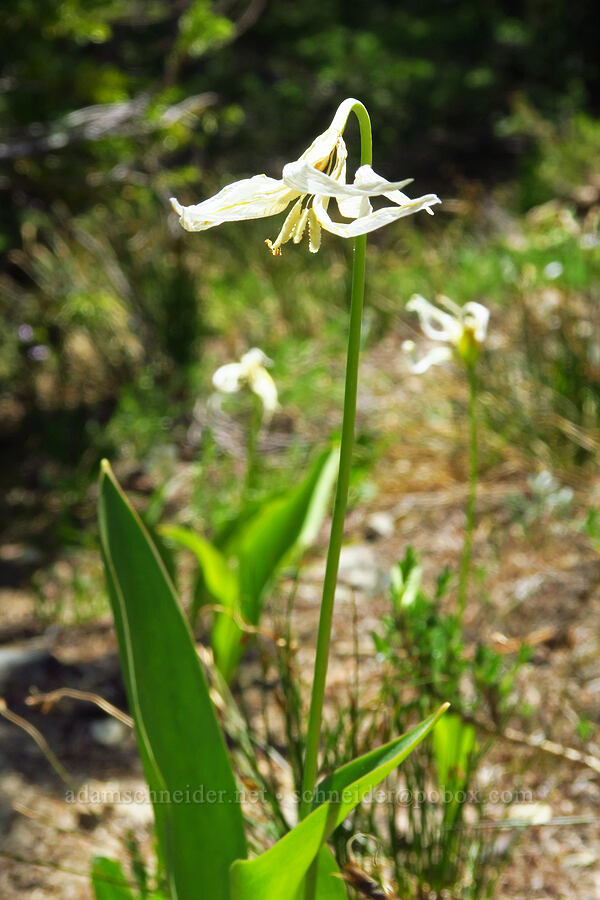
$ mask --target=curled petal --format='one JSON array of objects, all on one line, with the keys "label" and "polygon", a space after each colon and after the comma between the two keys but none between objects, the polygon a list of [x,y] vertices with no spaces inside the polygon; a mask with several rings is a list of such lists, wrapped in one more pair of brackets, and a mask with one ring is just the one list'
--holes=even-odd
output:
[{"label": "curled petal", "polygon": [[346,198],[337,198],[337,204],[341,215],[347,218],[356,218],[370,214],[372,211],[372,207],[367,197],[350,197]]},{"label": "curled petal", "polygon": [[171,203],[175,212],[179,215],[182,227],[189,231],[201,231],[227,222],[266,217],[282,212],[299,194],[282,182],[262,174],[229,184],[212,197],[196,205],[185,207],[172,197]]},{"label": "curled petal", "polygon": [[270,374],[261,366],[257,366],[252,372],[248,379],[249,388],[261,399],[265,413],[269,416],[273,414],[278,406],[278,396],[276,386]]},{"label": "curled petal", "polygon": [[448,313],[444,312],[436,307],[420,295],[413,295],[406,306],[407,311],[413,311],[418,314],[421,327],[425,335],[431,339],[457,344],[461,337],[463,329],[459,321]]},{"label": "curled petal", "polygon": [[217,369],[213,375],[213,384],[215,388],[225,393],[236,393],[240,388],[240,384],[245,375],[244,369],[240,363],[232,363],[221,366]]},{"label": "curled petal", "polygon": [[335,114],[330,127],[332,129],[337,130],[341,133],[344,129],[349,115],[355,105],[363,105],[354,98],[346,98],[339,106]]},{"label": "curled petal", "polygon": [[445,295],[438,294],[436,298],[438,304],[450,312],[456,319],[462,319],[462,308],[455,302]]},{"label": "curled petal", "polygon": [[434,347],[420,360],[411,365],[411,371],[416,374],[422,374],[428,370],[433,365],[441,364],[452,359],[452,350],[447,346],[442,347]]},{"label": "curled petal", "polygon": [[248,373],[254,366],[270,366],[274,363],[259,347],[254,347],[249,350],[241,357],[240,364],[244,373]]},{"label": "curled petal", "polygon": [[365,197],[382,195],[388,192],[400,189],[410,183],[411,179],[395,182],[390,182],[376,175],[370,167],[362,167],[357,171],[357,175],[363,168],[370,171],[363,173],[363,181],[349,185],[323,172],[311,165],[306,161],[301,159],[284,166],[282,175],[284,183],[290,188],[302,194],[314,194],[343,199],[349,197]]},{"label": "curled petal", "polygon": [[343,224],[332,221],[326,209],[322,197],[317,196],[314,201],[313,206],[316,217],[324,229],[343,238],[351,238],[368,233],[404,217],[428,208],[432,205],[440,202],[436,195],[426,195],[409,202],[404,206],[387,207],[357,218],[350,222]]},{"label": "curled petal", "polygon": [[483,343],[486,338],[489,319],[489,311],[486,307],[479,303],[473,301],[465,304],[462,309],[462,313],[464,325],[472,329],[474,337],[479,343]]}]

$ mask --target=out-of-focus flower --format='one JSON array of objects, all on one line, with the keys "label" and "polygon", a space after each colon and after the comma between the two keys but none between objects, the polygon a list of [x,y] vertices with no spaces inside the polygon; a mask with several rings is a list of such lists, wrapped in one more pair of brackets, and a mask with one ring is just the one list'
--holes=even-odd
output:
[{"label": "out-of-focus flower", "polygon": [[[290,203],[294,203],[276,239],[265,241],[273,255],[281,255],[281,246],[291,240],[299,244],[308,227],[310,252],[318,252],[320,245],[322,228],[341,237],[350,238],[372,231],[403,217],[424,209],[432,215],[430,207],[440,202],[436,195],[430,194],[412,200],[400,190],[413,179],[390,182],[378,175],[367,165],[359,167],[352,184],[346,184],[346,166],[347,150],[342,135],[349,114],[356,101],[350,97],[340,105],[329,128],[315,139],[299,159],[284,166],[281,179],[274,179],[262,174],[230,184],[210,198],[194,206],[185,207],[172,197],[171,204],[180,218],[181,225],[188,231],[201,231],[227,222],[268,217],[284,211]],[[340,215],[352,221],[345,223],[334,222],[329,216],[328,205],[332,197],[336,199]],[[384,197],[394,204],[374,211],[370,202],[370,197]]]},{"label": "out-of-focus flower", "polygon": [[37,344],[29,349],[27,352],[28,357],[36,361],[44,361],[49,358],[50,353],[49,348],[45,345],[41,344]]},{"label": "out-of-focus flower", "polygon": [[[417,312],[423,333],[432,340],[442,342],[445,346],[435,347],[424,357],[412,365],[413,373],[422,374],[433,365],[440,364],[457,356],[465,364],[472,365],[476,362],[486,337],[490,311],[480,303],[470,301],[461,307],[447,297],[440,295],[437,299],[442,309],[432,304],[420,295],[413,295],[405,309]],[[412,354],[415,349],[414,342],[404,342],[403,349]]]},{"label": "out-of-focus flower", "polygon": [[244,385],[259,397],[263,405],[265,416],[270,417],[278,407],[277,387],[265,366],[272,365],[272,361],[258,348],[253,348],[244,354],[239,362],[226,364],[217,369],[213,376],[213,386],[224,393],[237,393]]},{"label": "out-of-focus flower", "polygon": [[558,261],[552,261],[545,266],[543,272],[546,277],[550,279],[555,279],[559,277],[563,272],[563,265]]}]

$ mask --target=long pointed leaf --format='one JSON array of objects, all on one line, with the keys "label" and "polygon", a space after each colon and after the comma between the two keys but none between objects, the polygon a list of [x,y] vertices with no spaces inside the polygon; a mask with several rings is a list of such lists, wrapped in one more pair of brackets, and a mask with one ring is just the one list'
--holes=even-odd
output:
[{"label": "long pointed leaf", "polygon": [[145,772],[151,790],[165,792],[153,795],[153,803],[173,900],[197,900],[201,891],[214,900],[228,900],[227,872],[233,861],[246,855],[242,816],[231,766],[193,639],[163,565],[141,522],[117,484],[108,464],[104,461],[100,480],[99,505],[100,533],[119,644],[119,650]]},{"label": "long pointed leaf", "polygon": [[267,851],[255,859],[234,862],[231,869],[232,900],[289,900],[299,888],[311,864],[332,832],[372,789],[408,756],[429,732],[447,707],[446,703],[435,713],[406,734],[344,766],[322,782],[317,789],[317,801],[321,803],[305,819]]}]

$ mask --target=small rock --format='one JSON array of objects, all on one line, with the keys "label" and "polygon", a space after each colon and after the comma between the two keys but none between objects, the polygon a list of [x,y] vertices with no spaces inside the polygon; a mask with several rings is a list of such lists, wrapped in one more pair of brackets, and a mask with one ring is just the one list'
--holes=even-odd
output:
[{"label": "small rock", "polygon": [[96,720],[90,724],[90,732],[95,741],[103,746],[109,747],[113,747],[123,742],[128,731],[129,730],[125,724],[111,717]]},{"label": "small rock", "polygon": [[20,671],[46,663],[52,657],[47,649],[37,643],[20,647],[4,647],[0,648],[0,689],[4,689],[8,681],[11,680],[14,674]]},{"label": "small rock", "polygon": [[375,592],[380,584],[381,576],[372,548],[368,545],[362,544],[346,545],[341,549],[339,571],[339,580],[352,588],[369,592]]},{"label": "small rock", "polygon": [[374,541],[390,537],[394,534],[395,528],[395,524],[394,517],[389,513],[384,511],[380,511],[371,514],[368,518],[365,525],[365,537],[369,540]]}]

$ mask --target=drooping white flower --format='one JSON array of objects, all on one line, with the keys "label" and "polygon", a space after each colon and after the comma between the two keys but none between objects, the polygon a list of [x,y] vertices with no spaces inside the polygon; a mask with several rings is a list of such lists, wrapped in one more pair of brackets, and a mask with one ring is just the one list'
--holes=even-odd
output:
[{"label": "drooping white flower", "polygon": [[[441,200],[432,193],[412,200],[400,190],[412,180],[390,182],[376,174],[370,166],[362,166],[357,170],[353,184],[346,184],[346,168],[347,150],[342,135],[349,114],[356,101],[350,97],[340,105],[329,128],[315,139],[298,160],[284,166],[281,179],[274,179],[262,174],[230,184],[210,198],[194,206],[184,207],[175,198],[171,199],[172,206],[180,218],[181,225],[188,231],[201,231],[227,222],[267,217],[278,214],[294,203],[276,239],[265,241],[274,255],[281,255],[281,246],[291,240],[299,244],[308,227],[310,251],[319,251],[322,228],[342,237],[349,238],[364,234],[423,209],[432,214],[431,207]],[[345,224],[332,221],[327,208],[332,197],[336,199],[341,216],[351,220]],[[373,212],[370,197],[383,197],[393,203]]]},{"label": "drooping white flower", "polygon": [[[417,313],[423,333],[432,340],[442,342],[445,346],[435,347],[420,360],[412,364],[412,371],[417,374],[421,374],[428,370],[430,366],[440,364],[451,359],[456,355],[465,363],[471,365],[476,361],[486,337],[490,311],[480,303],[470,301],[461,307],[443,295],[438,296],[437,301],[444,309],[437,307],[420,295],[413,295],[407,304],[406,309]],[[410,353],[414,352],[415,344],[411,341],[406,343],[404,349]]]},{"label": "drooping white flower", "polygon": [[278,407],[278,397],[276,385],[265,366],[272,365],[272,361],[258,348],[252,348],[242,356],[239,362],[226,364],[218,368],[213,375],[213,384],[215,388],[225,393],[236,393],[245,385],[261,399],[266,417],[270,417]]}]

